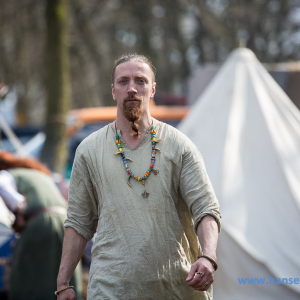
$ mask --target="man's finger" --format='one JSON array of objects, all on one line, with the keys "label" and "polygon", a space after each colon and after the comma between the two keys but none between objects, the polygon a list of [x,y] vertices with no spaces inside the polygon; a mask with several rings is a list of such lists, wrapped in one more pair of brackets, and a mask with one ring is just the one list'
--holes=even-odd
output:
[{"label": "man's finger", "polygon": [[203,284],[203,282],[199,285],[197,285],[196,287],[192,287],[196,290],[200,291],[204,291],[208,290],[208,288],[212,285],[213,281],[214,280],[210,280],[205,281]]},{"label": "man's finger", "polygon": [[205,288],[211,284],[212,280],[207,279],[203,279],[205,280],[202,280],[192,287],[195,289],[201,288]]},{"label": "man's finger", "polygon": [[200,274],[199,273],[201,272],[197,273],[196,273],[195,277],[191,280],[188,283],[188,285],[194,288],[197,286],[199,287],[203,285],[205,281],[203,276],[202,278]]},{"label": "man's finger", "polygon": [[186,279],[186,281],[191,281],[194,277],[197,270],[197,267],[194,263],[191,267],[191,269]]}]

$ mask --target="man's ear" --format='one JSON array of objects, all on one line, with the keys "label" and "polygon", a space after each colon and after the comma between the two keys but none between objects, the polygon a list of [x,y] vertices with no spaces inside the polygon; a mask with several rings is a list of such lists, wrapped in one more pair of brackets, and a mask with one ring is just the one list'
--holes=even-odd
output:
[{"label": "man's ear", "polygon": [[156,90],[156,82],[154,82],[152,86],[152,92],[151,97],[153,100]]},{"label": "man's ear", "polygon": [[114,89],[114,85],[112,84],[111,83],[112,92],[113,100],[116,100],[115,97]]}]

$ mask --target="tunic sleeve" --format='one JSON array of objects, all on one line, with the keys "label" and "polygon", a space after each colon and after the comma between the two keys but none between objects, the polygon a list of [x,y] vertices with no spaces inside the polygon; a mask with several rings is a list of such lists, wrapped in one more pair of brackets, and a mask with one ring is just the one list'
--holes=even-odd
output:
[{"label": "tunic sleeve", "polygon": [[194,223],[194,227],[195,233],[199,223],[205,215],[210,215],[214,217],[218,225],[218,229],[220,232],[221,224],[221,215],[219,209],[219,204],[210,181],[206,172],[204,162],[199,151],[191,141],[187,139],[182,158],[182,167],[180,175],[180,190],[184,200],[186,203],[193,217]]},{"label": "tunic sleeve", "polygon": [[93,237],[96,231],[98,220],[98,204],[93,184],[91,180],[86,160],[83,154],[82,154],[79,146],[76,152],[75,158],[72,171],[69,190],[68,201],[67,218],[64,225],[66,227],[64,228],[71,227],[75,230],[87,240],[91,240]]}]

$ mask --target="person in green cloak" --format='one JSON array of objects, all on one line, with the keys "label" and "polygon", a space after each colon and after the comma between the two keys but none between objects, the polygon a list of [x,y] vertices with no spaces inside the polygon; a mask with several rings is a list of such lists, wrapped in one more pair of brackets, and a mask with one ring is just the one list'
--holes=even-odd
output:
[{"label": "person in green cloak", "polygon": [[[0,152],[0,195],[9,209],[14,213],[16,218],[12,228],[21,235],[13,252],[9,294],[9,299],[14,300],[57,299],[53,292],[56,288],[56,281],[61,257],[64,232],[64,222],[66,218],[66,201],[63,197],[51,176],[51,172],[37,160],[29,158],[18,158],[7,152]],[[71,283],[75,288],[77,299],[81,299],[82,292],[81,281],[81,270],[79,265],[72,278]]]}]

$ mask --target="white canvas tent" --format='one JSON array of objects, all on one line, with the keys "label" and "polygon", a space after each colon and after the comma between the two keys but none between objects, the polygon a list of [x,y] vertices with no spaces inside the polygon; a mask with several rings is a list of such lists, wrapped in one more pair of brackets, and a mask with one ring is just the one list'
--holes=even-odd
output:
[{"label": "white canvas tent", "polygon": [[[196,144],[204,159],[207,171],[219,200],[222,216],[222,228],[219,238],[218,254],[219,270],[215,273],[214,300],[273,299],[300,299],[300,284],[276,284],[276,278],[300,278],[300,112],[268,73],[250,50],[241,48],[233,51],[216,76],[192,108],[190,113],[178,127]],[[239,284],[238,278],[265,278],[265,284]],[[275,279],[270,281],[270,276]]]}]

